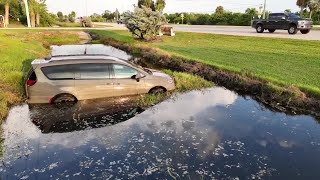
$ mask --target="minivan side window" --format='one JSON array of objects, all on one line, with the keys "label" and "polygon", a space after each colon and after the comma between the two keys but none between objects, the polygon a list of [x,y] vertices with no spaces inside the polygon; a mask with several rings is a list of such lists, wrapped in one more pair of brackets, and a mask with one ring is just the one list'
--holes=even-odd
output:
[{"label": "minivan side window", "polygon": [[133,76],[138,74],[138,71],[130,67],[123,65],[117,64],[113,64],[113,69],[115,78],[121,79],[125,79],[132,78]]},{"label": "minivan side window", "polygon": [[73,65],[59,65],[57,66],[50,66],[41,68],[42,71],[47,78],[53,80],[64,80],[73,79],[75,78],[73,69]]},{"label": "minivan side window", "polygon": [[109,79],[110,77],[110,69],[108,64],[75,64],[71,65],[64,65],[50,66],[41,68],[41,69],[47,78],[51,80],[59,80],[78,79],[82,79],[86,80],[91,79]]},{"label": "minivan side window", "polygon": [[107,64],[76,64],[75,66],[74,64],[75,74],[75,79],[108,79],[110,78],[110,74],[109,65]]}]

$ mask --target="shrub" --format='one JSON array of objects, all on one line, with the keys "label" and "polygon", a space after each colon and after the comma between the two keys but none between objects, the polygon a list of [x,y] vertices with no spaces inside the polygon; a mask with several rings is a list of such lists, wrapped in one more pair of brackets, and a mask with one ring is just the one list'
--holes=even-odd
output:
[{"label": "shrub", "polygon": [[147,8],[143,6],[142,8],[136,7],[133,12],[125,12],[124,15],[124,19],[126,26],[133,35],[139,37],[137,38],[147,40],[154,39],[159,32],[162,25],[166,24],[166,18],[157,11],[153,11],[149,8]]}]

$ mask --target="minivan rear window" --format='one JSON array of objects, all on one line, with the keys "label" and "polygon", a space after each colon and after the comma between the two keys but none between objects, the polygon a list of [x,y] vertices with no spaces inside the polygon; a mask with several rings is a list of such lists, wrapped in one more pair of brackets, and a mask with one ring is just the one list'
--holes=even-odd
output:
[{"label": "minivan rear window", "polygon": [[73,79],[75,78],[74,67],[73,65],[60,65],[58,66],[50,66],[41,68],[42,71],[48,79],[55,80],[62,80]]}]

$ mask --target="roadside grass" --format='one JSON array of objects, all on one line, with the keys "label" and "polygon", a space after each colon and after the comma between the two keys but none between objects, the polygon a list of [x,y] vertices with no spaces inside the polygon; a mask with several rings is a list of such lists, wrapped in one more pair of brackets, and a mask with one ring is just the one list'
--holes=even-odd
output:
[{"label": "roadside grass", "polygon": [[208,81],[201,77],[194,75],[193,75],[186,73],[173,71],[166,69],[162,71],[174,78],[176,87],[176,92],[185,92],[193,90],[200,90],[206,88],[211,87],[215,84],[212,82]]},{"label": "roadside grass", "polygon": [[31,61],[36,58],[48,56],[49,51],[48,47],[51,45],[74,44],[80,43],[80,39],[78,35],[74,32],[56,31],[42,31],[30,30],[32,31],[24,30],[0,30],[0,52],[1,56],[0,61],[1,62],[0,69],[0,121],[4,119],[6,116],[10,105],[18,103],[23,100],[24,92],[24,84],[23,80],[27,72],[31,66]]},{"label": "roadside grass", "polygon": [[76,23],[66,22],[57,22],[54,24],[60,27],[79,27],[80,28],[81,27],[80,23]]},{"label": "roadside grass", "polygon": [[232,36],[211,34],[178,32],[176,37],[163,37],[161,41],[153,42],[146,42],[136,41],[128,31],[103,31],[93,30],[92,32],[99,35],[100,38],[105,40],[109,38],[134,46],[149,47],[157,49],[159,53],[163,53],[178,56],[188,60],[201,62],[223,70],[245,75],[249,75],[262,80],[278,85],[286,87],[295,86],[303,91],[313,95],[320,96],[320,41],[310,41],[286,39],[265,38],[257,37],[248,37]]},{"label": "roadside grass", "polygon": [[173,92],[168,92],[165,94],[152,94],[142,95],[138,102],[141,106],[145,107],[152,106],[170,97],[170,95],[171,95],[175,93],[181,93],[194,90],[199,90],[211,87],[215,86],[214,85],[214,83],[206,80],[201,77],[195,75],[187,74],[189,73],[177,72],[173,71],[165,69],[166,70],[161,70],[165,73],[169,75],[174,78],[175,82],[176,88]]},{"label": "roadside grass", "polygon": [[19,22],[9,22],[11,23],[7,26],[10,28],[23,28],[26,26],[24,25]]}]

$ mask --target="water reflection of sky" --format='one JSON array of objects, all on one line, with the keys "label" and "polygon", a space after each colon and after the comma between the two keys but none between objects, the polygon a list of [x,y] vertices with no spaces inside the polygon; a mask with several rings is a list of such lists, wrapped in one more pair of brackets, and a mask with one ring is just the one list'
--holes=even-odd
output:
[{"label": "water reflection of sky", "polygon": [[23,178],[50,178],[50,174],[56,178],[87,178],[98,177],[115,179],[120,178],[128,179],[151,178],[169,179],[173,177],[183,179],[240,178],[263,178],[270,176],[281,179],[286,178],[295,179],[318,179],[319,175],[315,167],[320,164],[320,159],[318,155],[320,151],[320,130],[317,123],[311,117],[303,116],[291,117],[281,113],[275,113],[263,108],[255,101],[239,97],[233,92],[220,88],[214,88],[201,92],[195,92],[179,95],[158,105],[127,121],[111,126],[88,130],[65,133],[42,134],[40,130],[30,122],[27,105],[13,108],[4,126],[5,150],[4,162],[6,167],[0,166],[5,178],[10,179],[14,177]]}]

